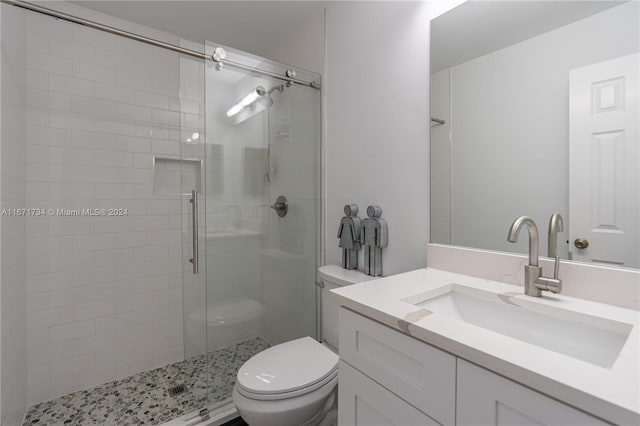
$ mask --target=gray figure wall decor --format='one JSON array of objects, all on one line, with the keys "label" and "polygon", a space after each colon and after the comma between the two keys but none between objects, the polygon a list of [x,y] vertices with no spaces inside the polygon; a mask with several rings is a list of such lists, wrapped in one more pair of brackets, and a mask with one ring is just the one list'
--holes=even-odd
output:
[{"label": "gray figure wall decor", "polygon": [[378,206],[369,206],[367,209],[367,214],[369,218],[364,219],[362,223],[361,242],[364,247],[364,272],[369,275],[374,276],[382,276],[382,248],[388,247],[388,227],[386,221],[380,218],[382,214],[382,209]]},{"label": "gray figure wall decor", "polygon": [[343,248],[342,261],[342,266],[346,269],[357,269],[358,263],[358,252],[361,246],[360,240],[361,230],[361,219],[357,216],[358,210],[357,205],[346,205],[344,208],[344,212],[346,216],[341,219],[337,237],[339,238],[339,247]]}]

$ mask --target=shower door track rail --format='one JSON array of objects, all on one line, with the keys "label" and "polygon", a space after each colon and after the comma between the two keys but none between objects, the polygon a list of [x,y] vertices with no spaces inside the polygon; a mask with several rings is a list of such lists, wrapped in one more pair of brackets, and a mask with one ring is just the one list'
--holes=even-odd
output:
[{"label": "shower door track rail", "polygon": [[320,83],[313,81],[306,81],[285,75],[281,75],[271,71],[253,67],[229,60],[217,60],[210,56],[203,53],[130,32],[89,20],[20,0],[0,0],[0,2],[15,6],[63,20],[134,40],[189,56],[204,60],[210,60],[254,73],[269,76],[281,80],[320,90]]}]

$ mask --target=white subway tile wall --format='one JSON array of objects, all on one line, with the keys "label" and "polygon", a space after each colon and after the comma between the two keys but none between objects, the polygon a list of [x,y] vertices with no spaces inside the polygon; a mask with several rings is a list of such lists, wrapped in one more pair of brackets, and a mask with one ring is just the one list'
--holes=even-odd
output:
[{"label": "white subway tile wall", "polygon": [[[181,214],[188,201],[177,194],[154,194],[153,156],[180,157],[180,126],[203,112],[202,99],[184,99],[189,118],[180,110],[181,100],[181,79],[180,55],[59,20],[31,13],[26,15],[26,206],[47,209],[128,209],[127,215],[106,217],[79,216],[27,217],[26,250],[28,404],[35,403],[183,359],[183,320]],[[113,25],[139,32],[152,32],[133,24],[108,18]],[[179,40],[168,35],[153,34],[176,44]],[[74,13],[90,14],[86,9],[74,8]]]}]

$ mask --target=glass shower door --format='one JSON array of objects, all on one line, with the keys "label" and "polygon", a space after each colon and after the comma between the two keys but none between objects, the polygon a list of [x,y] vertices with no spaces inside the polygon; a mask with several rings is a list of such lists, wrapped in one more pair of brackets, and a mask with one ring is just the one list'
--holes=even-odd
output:
[{"label": "glass shower door", "polygon": [[[220,67],[209,61],[205,66],[205,123],[207,131],[204,140],[205,173],[203,202],[206,224],[202,237],[206,248],[205,264],[206,346],[209,380],[209,403],[218,406],[229,403],[238,368],[253,355],[272,345],[304,336],[316,337],[316,271],[318,263],[320,232],[320,91],[228,65]],[[283,75],[287,68],[283,65],[225,47],[228,60]],[[298,78],[319,81],[319,75],[298,71]],[[207,42],[206,51],[210,54],[219,45]]]}]

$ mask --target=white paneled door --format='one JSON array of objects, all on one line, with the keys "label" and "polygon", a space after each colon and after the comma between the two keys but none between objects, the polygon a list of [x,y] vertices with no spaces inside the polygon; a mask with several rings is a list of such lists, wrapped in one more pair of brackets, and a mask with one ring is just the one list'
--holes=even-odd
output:
[{"label": "white paneled door", "polygon": [[573,259],[632,267],[640,267],[640,225],[639,202],[640,185],[639,114],[639,87],[638,83],[639,55],[634,54],[570,70],[570,202],[569,237]]}]

